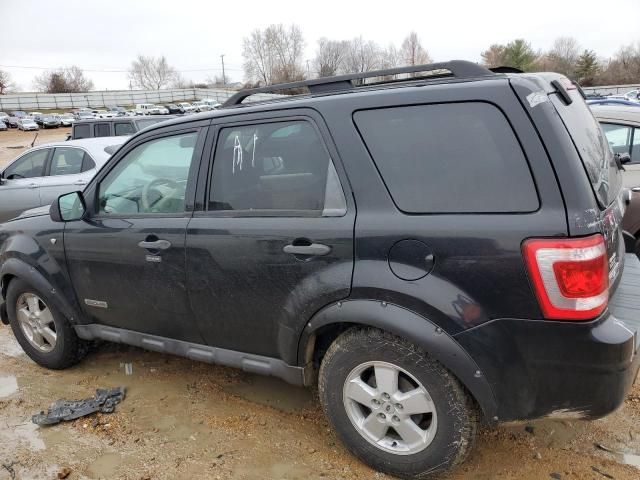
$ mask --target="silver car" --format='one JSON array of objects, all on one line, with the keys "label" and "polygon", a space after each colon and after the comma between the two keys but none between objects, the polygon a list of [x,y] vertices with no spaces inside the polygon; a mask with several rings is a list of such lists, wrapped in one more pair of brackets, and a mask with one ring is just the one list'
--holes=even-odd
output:
[{"label": "silver car", "polygon": [[26,131],[35,130],[39,130],[39,126],[38,125],[33,119],[29,118],[20,118],[22,119],[18,120],[17,127],[20,130]]},{"label": "silver car", "polygon": [[59,142],[40,145],[29,150],[0,170],[0,223],[15,217],[25,210],[44,205],[49,205],[61,194],[84,189],[84,187],[117,149],[129,137],[100,137],[85,139]]}]

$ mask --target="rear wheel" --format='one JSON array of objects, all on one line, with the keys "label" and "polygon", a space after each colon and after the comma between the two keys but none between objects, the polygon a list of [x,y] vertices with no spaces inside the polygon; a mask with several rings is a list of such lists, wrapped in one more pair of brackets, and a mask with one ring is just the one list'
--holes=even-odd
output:
[{"label": "rear wheel", "polygon": [[88,343],[78,338],[73,328],[62,314],[45,295],[21,279],[15,279],[10,282],[7,292],[7,312],[12,330],[17,340],[27,355],[38,364],[51,369],[62,369],[70,367],[82,359],[88,350]]},{"label": "rear wheel", "polygon": [[375,469],[402,478],[438,478],[441,474],[465,459],[475,439],[477,424],[477,410],[471,398],[454,376],[438,362],[414,345],[388,333],[371,329],[354,329],[343,334],[331,346],[323,359],[319,376],[319,390],[322,406],[339,437],[354,454]]}]

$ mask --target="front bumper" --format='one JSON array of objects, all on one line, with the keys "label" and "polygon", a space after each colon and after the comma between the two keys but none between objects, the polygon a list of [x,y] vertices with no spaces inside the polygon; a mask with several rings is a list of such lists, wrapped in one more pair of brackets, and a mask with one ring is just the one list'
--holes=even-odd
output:
[{"label": "front bumper", "polygon": [[637,376],[640,365],[639,347],[640,315],[640,262],[636,256],[627,254],[623,274],[615,294],[610,300],[608,310],[598,319],[587,322],[565,322],[542,320],[503,319],[495,320],[461,333],[455,337],[474,359],[492,387],[498,406],[498,422],[548,417],[597,418],[609,414],[622,404]]}]

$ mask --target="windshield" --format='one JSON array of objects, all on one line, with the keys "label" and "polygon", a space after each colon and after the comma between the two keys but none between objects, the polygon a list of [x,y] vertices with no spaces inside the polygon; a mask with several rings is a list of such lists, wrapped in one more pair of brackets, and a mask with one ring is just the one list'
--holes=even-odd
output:
[{"label": "windshield", "polygon": [[611,202],[615,200],[621,187],[621,175],[612,151],[599,124],[577,89],[569,89],[568,93],[573,101],[570,105],[565,105],[557,95],[549,95],[571,137],[581,159],[596,197],[601,207],[606,208]]}]

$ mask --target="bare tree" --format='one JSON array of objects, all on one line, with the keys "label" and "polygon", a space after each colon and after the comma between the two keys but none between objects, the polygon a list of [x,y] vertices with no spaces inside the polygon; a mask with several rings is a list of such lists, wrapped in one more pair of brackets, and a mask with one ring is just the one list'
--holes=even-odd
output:
[{"label": "bare tree", "polygon": [[396,48],[394,44],[389,44],[388,47],[380,51],[379,68],[386,69],[394,68],[400,66],[404,64],[404,60],[403,53]]},{"label": "bare tree", "polygon": [[250,83],[256,83],[265,85],[300,80],[304,78],[304,70],[302,63],[304,41],[300,27],[293,24],[287,27],[281,24],[267,26],[265,30],[255,29],[248,37],[244,38],[243,45],[244,68],[246,80]]},{"label": "bare tree", "polygon": [[637,83],[640,78],[640,42],[628,45],[621,47],[612,59],[611,58],[596,78],[595,82],[600,85],[611,84],[620,84]]},{"label": "bare tree", "polygon": [[0,70],[0,96],[8,93],[14,89],[14,84],[10,73],[4,70]]},{"label": "bare tree", "polygon": [[575,77],[576,66],[580,53],[580,47],[576,39],[569,37],[560,37],[555,40],[553,45],[549,52],[545,55],[546,59],[545,69],[563,74],[571,78]]},{"label": "bare tree", "polygon": [[144,89],[153,90],[157,90],[165,88],[174,82],[177,78],[177,73],[175,69],[168,64],[165,56],[157,57],[138,55],[137,59],[133,61],[129,71],[129,78],[135,87]]},{"label": "bare tree", "polygon": [[348,43],[347,52],[341,70],[345,73],[361,73],[379,69],[382,53],[380,48],[374,41],[365,41],[361,36],[355,38]]},{"label": "bare tree", "polygon": [[488,67],[497,67],[505,65],[505,46],[498,44],[492,44],[489,48],[481,53],[484,65]]},{"label": "bare tree", "polygon": [[426,64],[433,62],[427,51],[422,45],[416,32],[412,31],[404,40],[401,47],[401,54],[404,65],[412,66]]},{"label": "bare tree", "polygon": [[84,73],[78,66],[73,66],[54,70],[48,70],[35,77],[34,82],[34,86],[37,90],[48,93],[71,93],[86,92],[94,88],[93,81],[85,77]]},{"label": "bare tree", "polygon": [[318,39],[318,47],[316,51],[316,55],[313,61],[313,68],[315,73],[320,77],[334,76],[341,70],[349,47],[349,42],[343,41],[330,40],[325,37]]}]

